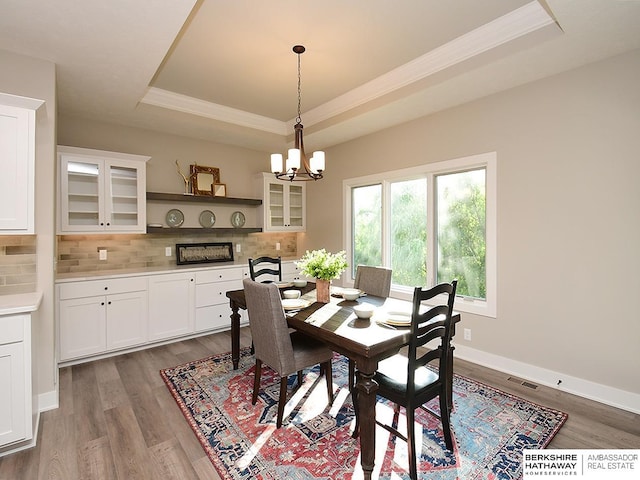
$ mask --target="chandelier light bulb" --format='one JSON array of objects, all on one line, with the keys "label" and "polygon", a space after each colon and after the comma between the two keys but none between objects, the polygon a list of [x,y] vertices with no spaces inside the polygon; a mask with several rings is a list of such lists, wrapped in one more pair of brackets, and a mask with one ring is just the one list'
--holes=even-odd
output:
[{"label": "chandelier light bulb", "polygon": [[272,154],[271,157],[271,172],[275,174],[281,173],[283,170],[283,158],[282,154]]}]

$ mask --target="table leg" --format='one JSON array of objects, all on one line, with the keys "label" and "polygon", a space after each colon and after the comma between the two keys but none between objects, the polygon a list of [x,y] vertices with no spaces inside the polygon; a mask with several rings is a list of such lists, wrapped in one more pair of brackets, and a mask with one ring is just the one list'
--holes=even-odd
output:
[{"label": "table leg", "polygon": [[231,333],[232,355],[232,361],[234,370],[238,369],[239,364],[240,352],[240,320],[239,307],[234,301],[230,301],[230,307],[232,311],[231,317]]},{"label": "table leg", "polygon": [[376,428],[375,419],[376,393],[379,385],[373,379],[373,373],[365,373],[361,371],[358,374],[358,380],[355,387],[358,389],[358,399],[357,399],[360,428],[361,465],[363,470],[365,480],[370,480],[375,462],[375,432]]}]

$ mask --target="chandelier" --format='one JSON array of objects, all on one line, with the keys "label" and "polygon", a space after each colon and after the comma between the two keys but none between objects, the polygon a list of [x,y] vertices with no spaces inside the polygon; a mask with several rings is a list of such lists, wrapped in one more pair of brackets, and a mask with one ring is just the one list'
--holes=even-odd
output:
[{"label": "chandelier", "polygon": [[305,52],[305,47],[301,45],[295,45],[292,50],[298,57],[298,101],[296,123],[294,127],[294,148],[288,150],[288,156],[283,165],[283,154],[271,154],[271,171],[275,174],[276,178],[292,181],[304,181],[317,180],[323,178],[323,172],[325,168],[325,154],[321,151],[315,151],[309,160],[305,154],[303,140],[303,126],[301,122],[301,85],[300,62],[300,55]]}]

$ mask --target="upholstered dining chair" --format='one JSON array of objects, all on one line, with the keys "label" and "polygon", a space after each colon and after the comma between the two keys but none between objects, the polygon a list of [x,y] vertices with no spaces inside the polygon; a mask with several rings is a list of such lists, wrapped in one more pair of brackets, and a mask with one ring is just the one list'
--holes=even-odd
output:
[{"label": "upholstered dining chair", "polygon": [[[264,256],[257,258],[249,258],[248,262],[249,264],[250,278],[255,281],[260,281],[263,283],[269,283],[274,281],[274,277],[277,277],[277,281],[282,281],[282,274],[281,257],[268,257]],[[264,275],[269,277],[261,280],[258,278]]]},{"label": "upholstered dining chair", "polygon": [[304,369],[319,363],[325,374],[329,405],[333,399],[332,369],[331,362],[333,352],[324,344],[299,332],[289,332],[282,304],[279,290],[275,284],[263,284],[244,278],[243,283],[248,313],[250,318],[249,323],[254,342],[255,352],[255,368],[252,404],[256,404],[259,390],[262,366],[263,362],[277,372],[281,379],[277,415],[277,428],[281,428],[287,393],[287,380],[290,375],[297,372],[298,386],[302,384],[302,373]]},{"label": "upholstered dining chair", "polygon": [[385,267],[357,265],[356,274],[353,287],[359,289],[368,294],[380,297],[389,297],[392,277],[392,270]]},{"label": "upholstered dining chair", "polygon": [[[398,354],[379,363],[379,368],[374,377],[379,386],[377,394],[395,403],[395,411],[394,424],[397,424],[400,406],[404,407],[407,420],[407,433],[406,437],[392,426],[376,422],[393,434],[408,442],[409,471],[411,480],[417,480],[416,440],[415,435],[415,409],[421,408],[435,415],[423,406],[427,401],[439,396],[439,409],[446,447],[453,452],[453,442],[450,423],[450,405],[448,397],[447,378],[452,373],[447,370],[453,365],[449,360],[452,331],[452,317],[457,281],[442,283],[428,289],[416,287],[414,291],[411,324],[411,332],[407,356]],[[440,295],[445,295],[446,301],[430,307],[421,313],[422,302],[434,299]],[[434,340],[438,342],[437,348],[419,348]],[[354,437],[359,434],[359,420],[357,416]],[[437,367],[430,369],[427,365],[437,360]],[[356,390],[353,398],[356,409],[358,394]]]},{"label": "upholstered dining chair", "polygon": [[[376,266],[371,266],[357,265],[356,274],[354,282],[354,288],[359,289],[367,294],[384,298],[389,297],[392,277],[392,269]],[[355,382],[355,363],[349,358],[348,367],[350,388],[352,388]]]}]

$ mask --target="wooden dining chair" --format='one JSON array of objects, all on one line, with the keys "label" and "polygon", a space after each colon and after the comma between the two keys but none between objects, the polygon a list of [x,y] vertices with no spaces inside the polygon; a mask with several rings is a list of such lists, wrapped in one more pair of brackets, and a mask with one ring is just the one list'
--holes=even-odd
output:
[{"label": "wooden dining chair", "polygon": [[255,355],[255,368],[252,404],[256,404],[259,390],[262,366],[263,363],[277,372],[281,379],[277,415],[277,428],[281,428],[287,393],[287,380],[290,375],[297,372],[298,388],[301,384],[303,370],[318,363],[325,374],[329,405],[333,399],[332,368],[331,363],[333,352],[324,344],[297,331],[290,333],[288,327],[282,304],[279,290],[275,284],[263,284],[244,278],[243,283],[248,313],[250,317],[249,325],[254,339]]},{"label": "wooden dining chair", "polygon": [[[415,409],[422,408],[431,414],[436,415],[424,407],[425,403],[437,396],[439,401],[440,416],[446,447],[453,452],[453,442],[450,423],[450,405],[448,397],[448,378],[453,362],[449,361],[452,326],[452,316],[457,284],[455,280],[450,283],[442,283],[428,289],[418,287],[414,289],[411,325],[411,332],[407,356],[398,354],[381,362],[373,379],[379,386],[376,394],[395,402],[394,424],[397,424],[400,406],[404,407],[407,420],[407,436],[403,435],[393,426],[376,422],[393,434],[408,442],[409,471],[411,480],[417,480],[417,468],[415,426]],[[446,302],[441,302],[421,313],[422,302],[434,299],[441,295],[446,296]],[[419,348],[434,340],[438,343],[437,347]],[[359,419],[356,415],[356,424],[353,436],[357,437],[359,430]],[[358,394],[356,389],[353,399],[357,412],[357,400]],[[437,360],[437,366],[429,369],[428,364]]]},{"label": "wooden dining chair", "polygon": [[[265,256],[253,259],[249,257],[249,267],[250,277],[252,280],[264,283],[270,283],[274,281],[282,281],[282,272],[281,257],[270,257]],[[268,275],[266,279],[260,279],[258,278],[264,275]]]},{"label": "wooden dining chair", "polygon": [[[372,266],[358,265],[356,269],[356,274],[354,284],[354,288],[359,289],[365,293],[371,295],[385,298],[389,296],[390,292],[392,276],[392,270],[388,268],[376,266]],[[349,358],[348,367],[348,372],[349,384],[351,391],[355,383],[355,363]]]}]

